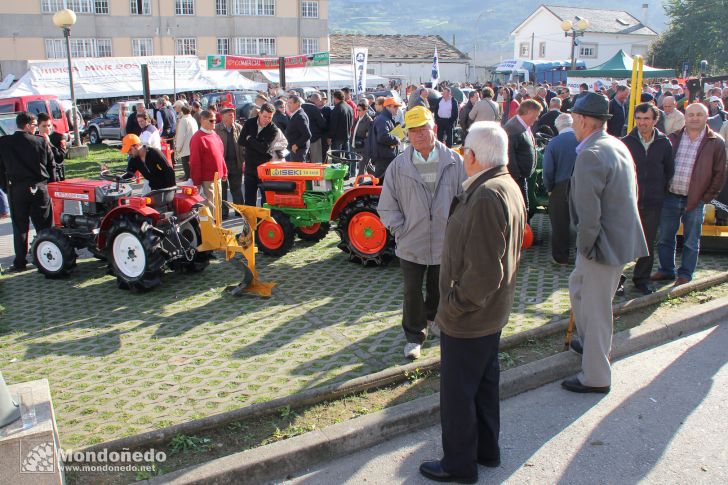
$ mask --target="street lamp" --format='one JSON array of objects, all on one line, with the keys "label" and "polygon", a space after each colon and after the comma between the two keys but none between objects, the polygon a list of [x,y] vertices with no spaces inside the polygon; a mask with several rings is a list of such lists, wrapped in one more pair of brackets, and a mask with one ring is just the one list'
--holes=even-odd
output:
[{"label": "street lamp", "polygon": [[576,64],[575,49],[577,45],[576,37],[584,36],[585,32],[584,32],[589,26],[589,21],[584,18],[579,18],[579,20],[575,23],[567,19],[561,23],[561,29],[564,31],[565,37],[571,37],[571,69],[576,70]]},{"label": "street lamp", "polygon": [[55,26],[62,29],[66,42],[70,91],[72,103],[72,118],[74,126],[74,146],[80,147],[80,138],[78,116],[73,80],[73,74],[71,58],[70,35],[71,28],[76,22],[76,15],[71,9],[64,9],[55,13],[53,17],[53,22]]}]

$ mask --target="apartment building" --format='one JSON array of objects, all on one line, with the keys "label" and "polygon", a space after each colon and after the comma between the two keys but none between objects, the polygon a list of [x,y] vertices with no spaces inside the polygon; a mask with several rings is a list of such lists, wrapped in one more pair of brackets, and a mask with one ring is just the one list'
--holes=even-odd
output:
[{"label": "apartment building", "polygon": [[274,56],[296,55],[326,50],[328,30],[328,0],[8,0],[0,2],[0,46],[0,79],[11,73],[18,78],[27,71],[27,60],[66,58],[66,46],[62,31],[52,23],[53,14],[62,8],[70,8],[77,14],[77,21],[71,31],[71,52],[74,57],[112,57],[162,55],[197,55],[203,59],[209,54],[228,54]]}]

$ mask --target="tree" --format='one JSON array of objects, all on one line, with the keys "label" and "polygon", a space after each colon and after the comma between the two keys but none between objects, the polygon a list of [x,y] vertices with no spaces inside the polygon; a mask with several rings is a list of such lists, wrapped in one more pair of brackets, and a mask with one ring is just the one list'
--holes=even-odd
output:
[{"label": "tree", "polygon": [[725,72],[728,68],[728,42],[723,32],[724,26],[728,24],[728,0],[716,0],[708,2],[704,0],[666,0],[664,8],[669,19],[669,23],[665,32],[661,34],[652,46],[651,53],[655,65],[668,68],[674,68],[680,72],[684,61],[690,63],[692,74],[697,74],[701,60],[707,60],[712,73]]}]

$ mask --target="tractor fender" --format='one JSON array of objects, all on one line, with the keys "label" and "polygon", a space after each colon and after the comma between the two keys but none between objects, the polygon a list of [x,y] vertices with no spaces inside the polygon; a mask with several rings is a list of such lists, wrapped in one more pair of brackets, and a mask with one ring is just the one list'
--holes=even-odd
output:
[{"label": "tractor fender", "polygon": [[147,206],[141,207],[121,206],[117,206],[106,214],[102,220],[99,229],[99,233],[97,243],[97,248],[100,250],[104,249],[106,244],[106,233],[111,226],[114,220],[123,215],[133,213],[138,214],[144,217],[150,217],[156,222],[159,217],[159,212],[152,208]]},{"label": "tractor fender", "polygon": [[358,197],[371,195],[378,196],[381,194],[382,186],[359,186],[346,191],[342,195],[335,203],[331,211],[330,220],[336,220],[340,214],[347,205]]}]

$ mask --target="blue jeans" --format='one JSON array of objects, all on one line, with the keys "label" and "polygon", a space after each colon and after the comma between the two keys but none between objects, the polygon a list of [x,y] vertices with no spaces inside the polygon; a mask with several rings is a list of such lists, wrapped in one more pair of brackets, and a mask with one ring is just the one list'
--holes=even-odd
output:
[{"label": "blue jeans", "polygon": [[675,276],[675,257],[676,237],[681,221],[683,225],[683,243],[681,264],[677,271],[677,276],[691,280],[697,264],[704,213],[704,203],[700,202],[696,208],[686,212],[687,198],[671,194],[667,194],[663,202],[659,230],[657,249],[659,260],[660,272]]}]

